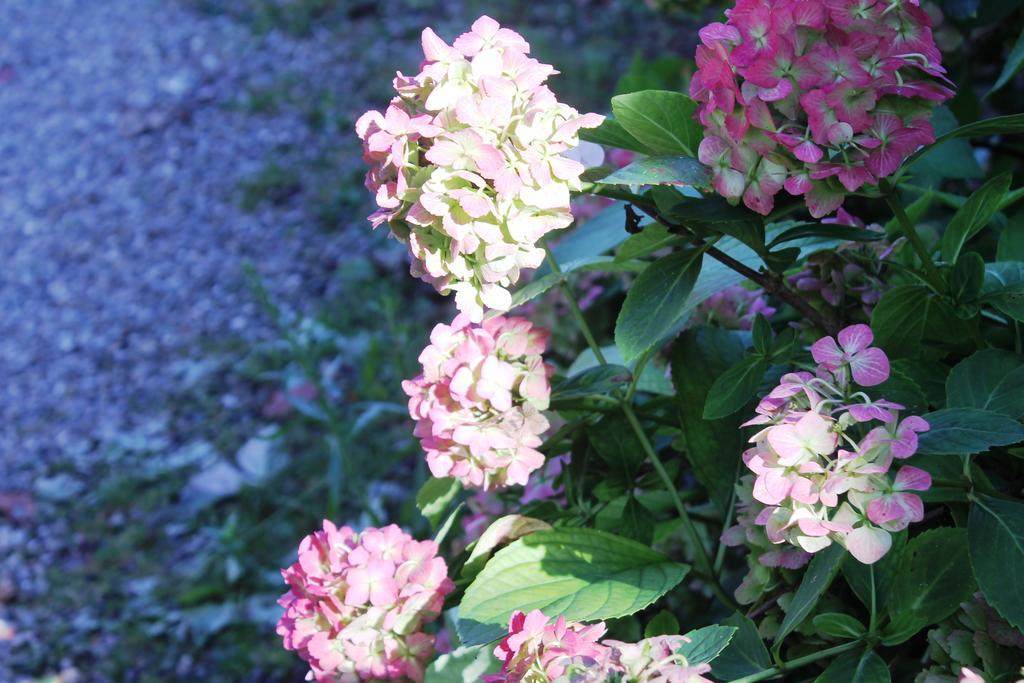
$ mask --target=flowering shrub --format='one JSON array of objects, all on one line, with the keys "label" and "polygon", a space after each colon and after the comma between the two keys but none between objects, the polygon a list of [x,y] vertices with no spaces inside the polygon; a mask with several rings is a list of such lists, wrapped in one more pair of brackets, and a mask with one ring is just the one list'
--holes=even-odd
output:
[{"label": "flowering shrub", "polygon": [[545,456],[535,449],[542,443],[541,436],[550,426],[541,412],[548,407],[550,388],[548,381],[551,369],[541,358],[548,334],[522,318],[491,318],[479,326],[473,325],[463,313],[450,325],[438,324],[431,333],[431,344],[419,355],[424,374],[402,385],[410,398],[409,407],[431,471],[437,477],[454,477],[468,487],[491,489],[512,484],[526,485],[530,473],[543,465]]},{"label": "flowering shrub", "polygon": [[697,56],[698,71],[691,83],[691,96],[700,104],[699,117],[707,132],[700,146],[700,160],[713,168],[717,192],[767,216],[780,189],[804,197],[812,216],[821,218],[841,207],[846,192],[854,192],[895,172],[910,153],[935,139],[927,114],[933,106],[954,96],[932,36],[930,16],[913,1],[859,2],[741,0],[729,13],[729,20],[702,28]]},{"label": "flowering shrub", "polygon": [[360,533],[325,521],[322,530],[307,536],[299,546],[298,561],[282,573],[291,590],[278,601],[286,610],[277,627],[287,649],[297,651],[310,665],[313,678],[319,682],[368,680],[422,680],[424,666],[433,654],[434,638],[421,629],[440,614],[444,597],[453,589],[444,559],[437,556],[438,546],[430,541],[418,542],[394,525],[379,529],[367,529]]},{"label": "flowering shrub", "polygon": [[485,309],[506,310],[512,304],[508,287],[518,282],[520,269],[539,267],[545,255],[539,241],[549,232],[571,224],[570,190],[578,190],[582,164],[561,154],[577,145],[579,128],[597,126],[603,118],[595,114],[582,115],[558,101],[544,83],[556,70],[529,57],[529,45],[520,35],[483,16],[450,46],[429,29],[423,31],[424,62],[418,75],[408,77],[399,73],[394,83],[397,95],[384,113],[368,111],[356,124],[370,168],[366,181],[380,208],[370,217],[375,226],[387,222],[395,236],[408,243],[413,262],[412,272],[444,292],[454,292],[457,308],[479,323]]},{"label": "flowering shrub", "polygon": [[[979,159],[1002,171],[1022,165],[1002,140],[1024,129],[1021,115],[1001,116],[954,128],[942,103],[953,96],[925,9],[912,0],[739,0],[722,21],[703,27],[689,92],[635,89],[657,75],[632,73],[610,105],[612,117],[579,116],[542,85],[553,69],[530,58],[525,39],[484,16],[450,46],[427,29],[421,74],[396,79],[397,96],[385,113],[370,112],[358,121],[378,210],[371,219],[408,243],[418,272],[455,297],[459,316],[435,327],[421,356],[422,374],[403,383],[429,478],[415,498],[423,517],[408,525],[435,529],[435,542],[417,543],[395,527],[358,533],[329,525],[303,542],[279,630],[321,680],[378,679],[520,681],[865,681],[1000,681],[1023,675],[1024,602],[1016,585],[1024,572],[1024,424],[1023,244],[1017,220],[1001,214],[1024,196],[1005,172],[980,183]],[[570,224],[569,191],[585,194],[578,226],[550,251],[550,267],[516,289],[520,269],[540,266],[544,234]],[[453,649],[427,664],[441,608]],[[615,167],[588,170],[565,156],[580,136],[589,145],[576,156]],[[534,319],[551,319],[554,337],[524,318],[495,315],[514,304]],[[974,154],[963,138],[986,137],[986,154]],[[783,189],[805,201],[776,206],[775,195]],[[841,207],[852,196],[863,222]],[[580,337],[559,329],[570,318]]]}]

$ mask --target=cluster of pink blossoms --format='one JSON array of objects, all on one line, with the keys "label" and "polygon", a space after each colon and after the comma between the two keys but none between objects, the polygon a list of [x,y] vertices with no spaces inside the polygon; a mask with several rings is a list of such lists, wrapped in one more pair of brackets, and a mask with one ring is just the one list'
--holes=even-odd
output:
[{"label": "cluster of pink blossoms", "polygon": [[612,640],[599,641],[607,630],[603,622],[590,625],[566,621],[561,615],[553,622],[538,609],[527,614],[517,610],[511,617],[508,634],[493,651],[503,665],[500,674],[484,676],[483,683],[606,683],[610,681],[628,681],[632,683],[713,683],[701,675],[711,670],[708,664],[691,665],[676,651],[689,640],[684,636],[661,636],[645,639],[637,643],[628,643]]},{"label": "cluster of pink blossoms", "polygon": [[380,529],[369,528],[358,534],[348,527],[339,528],[325,519],[322,530],[305,537],[299,546],[298,562],[281,572],[291,589],[278,602],[286,609],[276,628],[288,650],[296,650],[310,665],[313,679],[319,683],[355,683],[359,681],[422,681],[425,666],[434,653],[434,637],[422,631],[423,625],[439,616],[445,596],[453,590],[444,559],[437,556],[438,545],[431,541],[416,541],[394,524]]},{"label": "cluster of pink blossoms", "polygon": [[740,285],[735,285],[717,291],[700,304],[692,324],[714,323],[728,329],[751,330],[758,313],[769,319],[776,311],[765,298],[763,289],[750,290]]},{"label": "cluster of pink blossoms", "polygon": [[457,307],[475,322],[482,320],[484,308],[507,310],[512,303],[508,287],[517,282],[521,268],[537,268],[545,256],[538,242],[547,233],[571,224],[570,191],[579,189],[583,165],[561,154],[577,146],[579,128],[598,126],[604,117],[594,114],[583,115],[558,101],[544,83],[556,70],[529,57],[529,44],[518,34],[484,15],[450,46],[428,28],[421,35],[425,58],[420,73],[410,78],[399,73],[394,82],[397,95],[384,113],[369,111],[357,121],[356,130],[364,145],[364,157],[371,167],[366,182],[380,209],[370,217],[375,226],[388,222],[394,235],[408,244],[413,260],[413,273],[434,285],[441,293],[454,292]]},{"label": "cluster of pink blossoms", "polygon": [[792,195],[803,195],[812,215],[820,218],[838,209],[846,195],[893,173],[912,151],[935,140],[928,116],[932,108],[955,94],[939,80],[948,82],[931,30],[931,20],[915,0],[739,0],[724,23],[714,23],[702,28],[696,57],[698,69],[691,82],[691,95],[699,104],[698,117],[707,131],[699,149],[699,159],[713,169],[715,190],[732,201],[742,200],[750,209],[766,215],[773,209],[774,195],[784,188]]},{"label": "cluster of pink blossoms", "polygon": [[739,525],[727,531],[722,540],[734,544],[747,543],[763,551],[762,534],[782,552],[768,551],[757,559],[767,566],[796,568],[807,561],[808,555],[839,541],[859,562],[874,563],[891,548],[891,533],[923,519],[923,502],[914,492],[930,489],[931,475],[917,467],[903,466],[891,477],[893,461],[909,458],[917,451],[919,433],[929,430],[927,422],[919,416],[898,417],[904,406],[882,399],[874,400],[857,388],[879,385],[891,374],[886,353],[872,346],[873,336],[869,326],[861,324],[844,328],[836,337],[821,338],[810,347],[818,371],[789,373],[757,406],[757,416],[744,424],[764,426],[750,441],[754,444],[742,456],[753,477],[745,480],[749,490],[740,494],[749,502],[738,519]]},{"label": "cluster of pink blossoms", "polygon": [[430,343],[419,356],[424,372],[414,379],[403,382],[403,388],[409,397],[410,414],[417,422],[414,433],[419,438],[432,474],[437,477],[454,477],[468,487],[481,487],[486,490],[512,484],[526,485],[530,473],[544,465],[544,456],[537,449],[549,424],[541,412],[548,408],[550,393],[549,377],[554,370],[541,359],[549,333],[518,317],[493,317],[478,325],[472,324],[466,314],[459,314],[451,325],[439,324],[431,332]]}]

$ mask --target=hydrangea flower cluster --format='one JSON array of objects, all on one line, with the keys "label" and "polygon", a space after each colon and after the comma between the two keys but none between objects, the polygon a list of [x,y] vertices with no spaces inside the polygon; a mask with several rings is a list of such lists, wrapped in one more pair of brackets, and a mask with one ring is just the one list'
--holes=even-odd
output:
[{"label": "hydrangea flower cluster", "polygon": [[698,69],[691,82],[691,96],[699,103],[698,116],[706,132],[699,149],[699,159],[712,168],[716,192],[736,203],[741,199],[751,209],[767,216],[773,208],[775,195],[784,188],[792,195],[803,195],[812,216],[823,217],[841,207],[845,195],[892,174],[915,148],[935,140],[928,118],[932,107],[954,96],[931,32],[931,20],[915,0],[739,0],[724,23],[715,22],[701,29],[696,57]]},{"label": "hydrangea flower cluster", "polygon": [[500,674],[483,677],[484,683],[606,683],[620,681],[632,683],[713,683],[701,675],[711,670],[710,664],[691,665],[677,650],[689,640],[681,635],[651,637],[636,643],[628,643],[612,640],[599,641],[606,631],[604,622],[589,625],[566,621],[561,615],[553,622],[538,609],[526,614],[518,610],[511,616],[508,634],[494,650],[494,654],[503,664]]},{"label": "hydrangea flower cluster", "polygon": [[451,325],[439,324],[432,331],[429,344],[419,356],[424,373],[402,383],[409,398],[410,415],[417,421],[414,433],[419,438],[432,474],[437,477],[454,477],[468,487],[479,487],[488,490],[512,484],[526,485],[530,473],[544,464],[544,456],[537,449],[549,424],[541,412],[548,408],[550,393],[549,377],[554,370],[541,359],[549,333],[518,317],[493,317],[478,325],[472,324],[466,314],[459,314]]},{"label": "hydrangea flower cluster", "polygon": [[453,590],[444,559],[437,556],[438,545],[431,541],[417,541],[394,525],[357,533],[348,527],[339,528],[325,519],[322,529],[304,538],[298,549],[298,562],[281,572],[291,589],[278,602],[286,611],[276,626],[286,649],[297,651],[310,665],[312,678],[319,683],[345,683],[370,680],[386,681],[423,680],[424,667],[434,653],[434,636],[424,633],[422,627],[440,614],[445,596]]},{"label": "hydrangea flower cluster", "polygon": [[776,311],[765,298],[763,289],[751,290],[739,285],[733,285],[716,292],[700,304],[693,324],[713,323],[728,329],[751,330],[758,313],[769,319]]},{"label": "hydrangea flower cluster", "polygon": [[[589,674],[594,675],[604,670],[610,655],[610,649],[598,642],[607,630],[603,623],[588,625],[567,621],[560,615],[553,623],[539,610],[534,610],[527,614],[517,610],[510,619],[508,633],[494,650],[494,655],[503,663],[500,674],[483,676],[484,683],[545,683],[549,681],[580,680],[580,676]],[[600,681],[605,678],[583,678],[582,680]]]},{"label": "hydrangea flower cluster", "polygon": [[582,114],[558,101],[544,83],[556,70],[529,57],[530,45],[518,34],[484,15],[449,46],[428,27],[421,36],[425,59],[417,76],[397,75],[394,84],[397,94],[385,112],[369,111],[355,123],[364,147],[364,158],[371,167],[366,178],[367,188],[375,194],[379,209],[369,218],[375,226],[388,222],[394,235],[408,245],[413,261],[412,272],[443,293],[454,292],[457,307],[475,322],[481,322],[484,308],[507,310],[511,304],[510,286],[518,280],[520,269],[539,267],[545,255],[538,242],[548,232],[571,224],[570,191],[579,189],[582,164],[561,154],[577,146],[579,128],[598,126],[604,118],[596,114]]},{"label": "hydrangea flower cluster", "polygon": [[479,538],[491,523],[500,517],[520,511],[522,507],[531,503],[543,501],[550,501],[563,506],[565,502],[563,486],[556,484],[564,466],[568,464],[570,456],[566,455],[548,458],[542,468],[533,473],[523,488],[522,494],[514,501],[507,496],[495,491],[480,491],[467,500],[467,512],[462,517],[461,522],[465,538],[472,540]]},{"label": "hydrangea flower cluster", "polygon": [[[839,541],[861,563],[877,562],[891,547],[891,534],[923,518],[923,502],[914,492],[930,489],[931,475],[917,467],[903,466],[890,477],[893,462],[911,457],[917,450],[919,433],[929,430],[928,422],[917,416],[899,417],[903,406],[884,399],[873,399],[856,387],[871,387],[882,383],[890,376],[889,360],[881,349],[871,346],[874,337],[868,325],[859,324],[842,329],[836,337],[821,338],[810,349],[817,366],[816,373],[796,372],[783,375],[779,385],[758,403],[757,416],[744,424],[763,427],[750,440],[753,445],[742,457],[752,474],[746,511],[738,519],[740,528],[726,533],[726,539],[759,538],[751,526],[762,527],[769,542],[784,549],[794,547],[811,554]],[[779,567],[798,566],[807,559],[802,554],[783,552],[768,558]]]},{"label": "hydrangea flower cluster", "polygon": [[[851,306],[861,309],[869,318],[875,305],[888,287],[884,279],[885,260],[904,239],[900,238],[892,242],[882,239],[870,242],[847,242],[831,250],[824,250],[809,256],[802,271],[789,277],[789,282],[799,291],[810,295],[817,294],[829,306],[841,308]],[[840,208],[835,217],[823,219],[821,223],[827,223],[857,227],[884,235],[884,228],[878,224],[865,225],[863,221]]]}]

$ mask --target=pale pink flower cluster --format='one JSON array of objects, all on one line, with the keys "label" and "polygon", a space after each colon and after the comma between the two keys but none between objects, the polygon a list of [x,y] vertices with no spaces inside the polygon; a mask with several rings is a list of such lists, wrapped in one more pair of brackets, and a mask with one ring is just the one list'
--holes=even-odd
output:
[{"label": "pale pink flower cluster", "polygon": [[432,474],[437,477],[454,477],[468,487],[480,487],[487,490],[512,484],[526,485],[530,473],[544,464],[544,455],[537,450],[549,425],[541,411],[548,408],[550,393],[549,377],[554,370],[541,359],[549,333],[518,317],[493,317],[478,325],[471,323],[467,315],[459,314],[451,325],[439,324],[432,331],[429,344],[419,356],[424,373],[402,383],[409,398],[410,415],[417,421],[414,434],[419,438]]},{"label": "pale pink flower cluster", "polygon": [[424,667],[434,653],[434,636],[423,632],[423,626],[440,615],[445,596],[453,590],[444,559],[437,556],[438,545],[431,541],[417,541],[394,525],[357,533],[348,527],[339,528],[325,519],[322,529],[304,538],[298,549],[298,562],[281,572],[291,589],[278,601],[286,611],[276,626],[286,649],[295,651],[310,664],[312,678],[319,683],[352,683],[369,680],[390,681],[423,681]]},{"label": "pale pink flower cluster", "polygon": [[[838,541],[861,563],[874,563],[891,548],[891,534],[923,518],[923,502],[915,493],[931,487],[931,475],[917,467],[903,466],[892,476],[893,461],[909,458],[917,451],[919,433],[929,430],[928,422],[918,416],[899,417],[903,406],[883,399],[873,399],[858,388],[882,384],[890,374],[889,360],[881,349],[871,346],[873,336],[869,326],[861,324],[842,329],[837,336],[819,339],[810,349],[817,364],[816,374],[797,372],[784,375],[779,384],[757,405],[757,416],[744,424],[763,427],[749,440],[754,445],[743,454],[743,460],[754,476],[749,488],[750,508],[740,522],[748,528],[726,533],[726,540],[737,540],[740,533],[749,536],[751,514],[754,527],[762,527],[769,542],[782,548],[793,547],[812,554]],[[807,559],[801,554],[781,555],[771,560],[781,566],[796,566]]]},{"label": "pale pink flower cluster", "polygon": [[484,15],[449,46],[428,27],[421,36],[425,59],[417,76],[398,75],[393,83],[397,94],[385,112],[369,111],[357,121],[356,130],[364,145],[364,157],[371,167],[366,182],[380,209],[369,218],[375,226],[388,222],[394,235],[408,244],[413,260],[413,272],[443,293],[454,292],[457,307],[475,322],[482,320],[484,309],[507,310],[512,303],[508,287],[517,282],[521,268],[538,268],[545,255],[538,243],[545,234],[571,224],[570,191],[579,190],[583,165],[561,154],[577,146],[579,128],[599,126],[604,117],[580,113],[559,101],[544,83],[556,70],[529,57],[529,45],[520,35]]},{"label": "pale pink flower cluster", "polygon": [[812,215],[820,218],[838,209],[846,195],[892,174],[912,151],[935,140],[929,117],[931,108],[953,96],[936,46],[929,17],[915,0],[739,0],[724,23],[713,23],[701,29],[696,58],[698,69],[691,82],[691,95],[699,104],[698,116],[706,131],[699,149],[699,159],[712,168],[716,192],[736,203],[741,199],[751,209],[767,216],[779,191],[803,196]]},{"label": "pale pink flower cluster", "polygon": [[750,290],[740,285],[734,285],[716,292],[701,303],[695,316],[693,324],[713,323],[728,329],[751,330],[758,313],[769,319],[776,311],[765,298],[763,289]]},{"label": "pale pink flower cluster", "polygon": [[707,663],[692,665],[676,651],[689,639],[681,635],[652,637],[636,643],[628,643],[612,640],[599,641],[606,631],[604,622],[589,625],[567,621],[561,615],[553,622],[538,609],[527,614],[517,610],[511,617],[508,634],[493,651],[502,664],[501,673],[483,677],[484,683],[604,683],[611,681],[628,681],[632,683],[713,683],[702,675],[712,669]]}]

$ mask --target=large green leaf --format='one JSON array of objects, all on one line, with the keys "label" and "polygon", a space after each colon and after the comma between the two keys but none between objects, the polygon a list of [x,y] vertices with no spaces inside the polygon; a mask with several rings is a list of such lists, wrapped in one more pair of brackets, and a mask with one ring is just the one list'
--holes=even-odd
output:
[{"label": "large green leaf", "polygon": [[685,331],[676,342],[672,351],[671,376],[676,389],[676,403],[687,456],[696,478],[708,491],[710,498],[723,514],[728,507],[741,463],[743,440],[739,425],[742,420],[740,416],[716,420],[705,420],[703,416],[704,406],[712,386],[720,375],[743,357],[744,344],[736,333],[720,328],[703,326]]},{"label": "large green leaf", "polygon": [[[1024,133],[1024,114],[1012,114],[980,120],[942,132],[936,139],[935,143],[919,150],[909,157],[907,164],[914,162],[933,151],[937,147],[955,138],[974,137],[1002,134],[1017,134]],[[938,108],[936,112],[945,111],[945,108]]]},{"label": "large green leaf", "polygon": [[986,264],[985,278],[981,293],[982,301],[989,303],[1005,314],[1019,321],[1024,321],[1024,261],[1010,261]]},{"label": "large green leaf", "polygon": [[458,631],[464,644],[471,645],[486,643],[502,636],[513,612],[540,609],[550,616],[563,615],[567,620],[584,621],[615,618],[634,613],[648,606],[678,584],[687,574],[689,567],[669,560],[645,545],[611,534],[591,529],[565,528],[537,532],[518,540],[495,554],[466,591],[459,609]]},{"label": "large green leaf", "polygon": [[1005,415],[988,410],[972,408],[946,408],[923,416],[930,426],[929,431],[920,434],[918,453],[926,455],[942,454],[955,455],[966,455],[984,452],[995,446],[1011,445],[1024,440],[1024,426],[1016,420]]},{"label": "large green leaf", "polygon": [[681,320],[686,310],[687,298],[693,289],[701,268],[702,253],[692,250],[673,253],[653,263],[637,278],[629,290],[618,317],[615,329],[615,341],[627,361],[637,357],[667,336]]},{"label": "large green leaf", "polygon": [[920,344],[926,326],[932,298],[932,294],[926,287],[918,285],[900,285],[884,293],[872,312],[871,326],[875,334],[876,344],[892,356],[917,356],[920,351]]},{"label": "large green leaf", "polygon": [[986,349],[977,352],[954,367],[946,380],[947,406],[951,408],[976,408],[1003,414],[1014,419],[1024,415],[1024,356],[998,349]]},{"label": "large green leaf", "polygon": [[815,679],[814,683],[889,683],[891,679],[891,674],[884,660],[874,651],[869,650],[865,652],[853,651],[844,653],[833,660],[822,674]]},{"label": "large green leaf", "polygon": [[971,507],[968,524],[968,534],[971,565],[979,586],[989,603],[998,611],[1001,616],[1018,629],[1024,630],[1024,504],[978,494]]},{"label": "large green leaf", "polygon": [[596,365],[574,374],[553,386],[550,399],[553,403],[570,399],[596,395],[609,395],[616,389],[623,388],[628,385],[632,378],[632,372],[627,368],[620,365],[610,364],[606,365]]},{"label": "large green leaf", "polygon": [[862,623],[851,615],[843,613],[831,612],[817,615],[813,618],[812,622],[819,635],[844,640],[858,639],[865,634],[866,630]]},{"label": "large green leaf", "polygon": [[475,577],[484,566],[495,550],[500,546],[506,545],[520,538],[537,531],[551,528],[550,524],[542,520],[527,516],[515,514],[509,514],[494,520],[472,545],[472,549],[461,570],[462,577]]},{"label": "large green leaf", "polygon": [[643,144],[659,154],[684,154],[691,157],[695,155],[703,133],[701,125],[693,118],[697,105],[687,96],[679,92],[656,90],[646,90],[614,96],[611,103],[614,116],[623,129]]},{"label": "large green leaf", "polygon": [[938,186],[942,178],[963,179],[980,178],[984,176],[984,172],[975,157],[971,145],[955,136],[945,139],[944,134],[957,128],[958,121],[948,107],[940,106],[932,111],[931,122],[938,139],[936,143],[921,150],[907,161],[904,166],[916,177],[918,184],[928,187]]},{"label": "large green leaf", "polygon": [[645,257],[659,250],[682,243],[685,239],[680,235],[672,233],[664,226],[658,223],[654,223],[645,227],[642,231],[627,238],[616,250],[615,259],[625,261]]},{"label": "large green leaf", "polygon": [[1003,229],[1000,235],[997,247],[996,261],[1024,261],[1024,210],[1020,210],[1010,217],[1007,224]]},{"label": "large green leaf", "polygon": [[579,131],[579,138],[583,140],[612,147],[634,151],[650,155],[651,150],[626,131],[619,122],[607,116],[599,127],[588,129],[584,128]]},{"label": "large green leaf", "polygon": [[617,412],[604,415],[596,424],[589,428],[587,435],[592,447],[606,464],[613,475],[622,477],[626,484],[631,484],[638,470],[645,460],[644,450],[623,413]]},{"label": "large green leaf", "polygon": [[484,675],[497,673],[501,667],[500,662],[492,656],[491,648],[483,647],[461,647],[451,652],[440,656],[426,669],[424,683],[476,683],[481,680]]},{"label": "large green leaf", "polygon": [[1024,66],[1024,32],[1022,32],[1018,38],[1008,57],[996,82],[989,92],[989,95],[1005,86]]},{"label": "large green leaf", "polygon": [[997,211],[1002,200],[1010,186],[1011,178],[1010,173],[1003,173],[991,179],[981,186],[954,215],[947,226],[941,241],[941,257],[947,262],[952,263],[956,261],[962,247],[969,239],[987,225]]},{"label": "large green leaf", "polygon": [[625,185],[656,185],[707,186],[710,181],[710,173],[708,168],[692,157],[674,155],[643,158],[615,171],[598,181],[602,184]]},{"label": "large green leaf", "polygon": [[969,598],[975,590],[975,583],[969,565],[964,559],[968,552],[966,529],[938,528],[921,533],[907,544],[888,597],[888,610],[891,621],[884,634],[886,645],[895,645],[903,642],[925,627],[945,619],[956,611],[961,603]]},{"label": "large green leaf", "polygon": [[829,547],[815,554],[808,567],[799,586],[790,603],[784,619],[776,636],[774,650],[779,650],[785,637],[798,628],[813,611],[839,571],[847,554],[845,548],[833,542]]},{"label": "large green leaf", "polygon": [[703,413],[704,419],[711,420],[727,417],[734,414],[748,402],[756,392],[768,368],[768,362],[761,355],[751,355],[732,366],[718,377],[708,394]]},{"label": "large green leaf", "polygon": [[421,513],[430,523],[432,527],[436,528],[442,519],[449,505],[458,495],[462,488],[457,479],[449,478],[432,478],[425,482],[418,493],[416,499],[417,506]]},{"label": "large green leaf", "polygon": [[690,665],[709,663],[715,659],[728,645],[737,630],[734,626],[713,625],[690,631],[684,635],[690,640],[677,649],[677,653],[683,655]]},{"label": "large green leaf", "polygon": [[[563,237],[552,248],[552,253],[560,265],[579,259],[601,255],[616,247],[630,235],[625,229],[625,216],[622,202],[617,201],[594,216],[582,222]],[[546,272],[545,266],[537,270],[541,273]],[[645,217],[641,223],[650,222]]]},{"label": "large green leaf", "polygon": [[722,623],[738,628],[728,645],[714,661],[712,672],[716,679],[731,680],[741,678],[771,668],[772,664],[770,654],[762,641],[755,623],[740,613],[734,613]]}]

